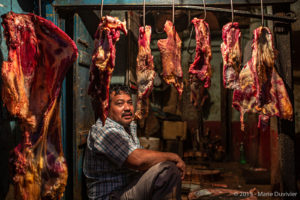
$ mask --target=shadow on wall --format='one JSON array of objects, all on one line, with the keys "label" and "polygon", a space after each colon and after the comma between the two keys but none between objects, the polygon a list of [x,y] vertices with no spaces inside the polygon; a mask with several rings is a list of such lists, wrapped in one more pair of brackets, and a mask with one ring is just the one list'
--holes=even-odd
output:
[{"label": "shadow on wall", "polygon": [[21,8],[24,12],[33,12],[34,8],[34,0],[18,0],[18,3]]}]

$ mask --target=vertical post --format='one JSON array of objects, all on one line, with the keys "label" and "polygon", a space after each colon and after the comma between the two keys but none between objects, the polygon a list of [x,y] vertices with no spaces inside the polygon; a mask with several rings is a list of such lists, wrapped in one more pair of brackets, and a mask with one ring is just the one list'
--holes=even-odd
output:
[{"label": "vertical post", "polygon": [[[279,139],[278,143],[279,147],[279,158],[281,181],[280,186],[282,192],[297,192],[296,182],[295,159],[295,122],[293,121],[284,120],[280,119],[278,125]],[[276,49],[279,50],[277,69],[285,84],[289,97],[289,98],[294,106],[293,83],[292,69],[291,58],[291,28],[290,24],[286,24],[276,23],[274,26],[274,39],[276,42]]]}]

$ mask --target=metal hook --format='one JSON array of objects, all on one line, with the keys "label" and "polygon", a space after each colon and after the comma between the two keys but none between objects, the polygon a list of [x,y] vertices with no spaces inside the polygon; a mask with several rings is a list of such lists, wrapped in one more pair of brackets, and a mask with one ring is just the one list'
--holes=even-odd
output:
[{"label": "metal hook", "polygon": [[207,1],[203,0],[204,8],[204,21],[206,18],[206,2]]},{"label": "metal hook", "polygon": [[232,19],[232,25],[234,20],[234,15],[233,4],[233,0],[231,0],[231,5]]},{"label": "metal hook", "polygon": [[191,38],[193,33],[194,27],[193,25],[190,33],[190,35],[187,49],[187,51],[191,56],[195,51],[195,49],[191,51],[190,50]]},{"label": "metal hook", "polygon": [[103,13],[103,1],[105,0],[102,0],[101,3],[100,16],[100,21],[102,19]]},{"label": "metal hook", "polygon": [[175,0],[173,0],[172,9],[172,21],[174,27],[175,21]]},{"label": "metal hook", "polygon": [[261,10],[262,22],[262,26],[264,26],[264,17],[263,4],[263,0],[261,0]]},{"label": "metal hook", "polygon": [[145,7],[145,0],[144,0],[143,5],[143,21],[144,31],[145,29],[145,14],[146,16]]},{"label": "metal hook", "polygon": [[41,9],[42,10],[41,8],[41,6],[42,8],[41,3],[42,5],[41,0],[39,0],[39,16],[43,15],[42,14],[41,11],[42,13]]}]

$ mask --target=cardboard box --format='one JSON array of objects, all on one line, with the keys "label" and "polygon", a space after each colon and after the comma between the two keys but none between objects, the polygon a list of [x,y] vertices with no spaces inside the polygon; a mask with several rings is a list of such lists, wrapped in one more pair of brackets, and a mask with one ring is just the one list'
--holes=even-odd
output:
[{"label": "cardboard box", "polygon": [[163,126],[162,135],[163,139],[169,140],[172,139],[176,140],[178,136],[182,139],[180,140],[185,140],[186,138],[187,126],[187,122],[185,121],[165,121],[163,122]]}]

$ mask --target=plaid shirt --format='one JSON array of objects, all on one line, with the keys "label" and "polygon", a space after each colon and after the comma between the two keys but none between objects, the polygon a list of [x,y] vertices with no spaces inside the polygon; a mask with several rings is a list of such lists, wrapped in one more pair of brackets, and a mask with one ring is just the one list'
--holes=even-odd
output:
[{"label": "plaid shirt", "polygon": [[86,149],[83,167],[83,171],[86,178],[87,186],[87,191],[89,199],[99,199],[108,200],[111,192],[115,190],[118,191],[126,186],[132,178],[137,173],[123,166],[124,162],[130,154],[132,152],[136,149],[141,148],[139,141],[136,134],[136,123],[132,122],[130,125],[130,135],[126,132],[123,126],[107,117],[104,128],[102,125],[102,121],[98,119],[95,125],[92,126],[87,139],[87,147]]}]

